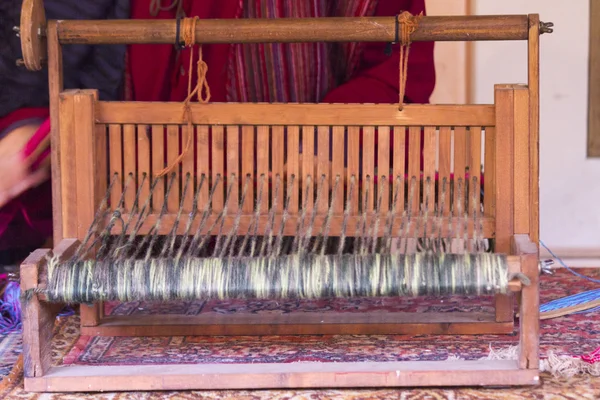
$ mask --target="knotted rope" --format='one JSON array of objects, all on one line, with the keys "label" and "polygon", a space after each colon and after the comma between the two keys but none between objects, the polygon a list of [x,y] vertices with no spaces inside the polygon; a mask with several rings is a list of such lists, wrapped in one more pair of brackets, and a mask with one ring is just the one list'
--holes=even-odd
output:
[{"label": "knotted rope", "polygon": [[400,45],[399,92],[399,110],[403,111],[403,106],[406,87],[407,75],[408,59],[411,41],[410,35],[417,29],[419,23],[423,16],[422,12],[418,15],[414,16],[406,11],[398,15],[397,21],[399,30],[400,41],[401,47]]},{"label": "knotted rope", "polygon": [[199,55],[197,63],[197,80],[196,85],[192,90],[192,79],[194,52],[194,45],[196,42],[196,24],[200,17],[195,17],[182,19],[182,38],[184,42],[184,46],[191,48],[189,61],[188,74],[188,95],[183,103],[184,109],[183,118],[187,123],[187,133],[188,131],[186,146],[177,158],[168,166],[157,173],[157,178],[167,174],[181,162],[191,147],[193,140],[193,127],[190,103],[193,97],[197,96],[198,102],[205,104],[209,102],[211,96],[209,87],[206,76],[207,76],[208,67],[206,63],[203,59],[202,46],[199,46]]}]

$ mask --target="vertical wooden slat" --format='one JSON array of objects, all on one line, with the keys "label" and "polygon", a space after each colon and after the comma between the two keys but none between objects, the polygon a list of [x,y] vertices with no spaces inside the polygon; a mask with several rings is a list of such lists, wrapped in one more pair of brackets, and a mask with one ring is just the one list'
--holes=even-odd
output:
[{"label": "vertical wooden slat", "polygon": [[465,127],[455,127],[454,132],[454,210],[453,214],[456,216],[463,216],[465,209],[465,176],[467,161],[467,136]]},{"label": "vertical wooden slat", "polygon": [[116,209],[119,205],[119,203],[123,189],[124,178],[122,156],[122,137],[121,126],[116,124],[111,124],[109,127],[109,163],[110,179],[112,180],[115,174],[119,174],[111,189],[111,193],[110,198],[111,208]]},{"label": "vertical wooden slat", "polygon": [[[480,201],[481,185],[480,181],[481,177],[481,166],[482,158],[481,154],[482,148],[482,131],[481,127],[471,127],[470,132],[469,180],[469,214],[472,215],[474,209],[480,215]],[[475,189],[477,193],[472,193]],[[470,203],[474,201],[474,205]],[[474,187],[474,181],[476,182]]]},{"label": "vertical wooden slat", "polygon": [[451,207],[450,188],[450,184],[452,148],[451,149],[452,141],[452,133],[450,127],[440,127],[439,134],[439,164],[438,171],[439,169],[438,178],[438,202],[443,209],[440,209],[440,213],[445,216],[450,215]]},{"label": "vertical wooden slat", "polygon": [[[270,147],[269,138],[270,126],[257,126],[257,176],[256,185],[257,191],[256,195],[258,200],[259,192],[261,196],[260,210],[262,214],[268,212],[269,198],[269,159]],[[265,175],[262,181],[262,189],[261,186],[261,175]]]},{"label": "vertical wooden slat", "polygon": [[239,142],[240,131],[239,126],[226,126],[227,144],[226,157],[227,179],[227,183],[225,189],[225,193],[228,193],[230,189],[230,185],[233,184],[231,188],[230,195],[228,202],[228,207],[229,211],[234,212],[238,210],[239,204],[239,176],[240,172],[239,169],[240,157],[239,150],[240,140]]},{"label": "vertical wooden slat", "polygon": [[484,182],[484,194],[483,198],[484,204],[484,215],[487,217],[495,217],[495,179],[496,181],[495,172],[495,162],[496,134],[496,127],[486,127],[484,136],[485,140],[484,146],[485,150],[484,157],[484,170],[483,174]]},{"label": "vertical wooden slat", "polygon": [[[95,145],[95,153],[94,157],[96,161],[96,169],[95,173],[97,177],[95,180],[95,195],[94,202],[97,208],[105,198],[108,187],[109,181],[107,176],[108,172],[107,135],[107,128],[106,124],[96,124]],[[93,307],[92,314],[92,318],[97,317],[98,324],[104,316],[104,308],[101,301]]]},{"label": "vertical wooden slat", "polygon": [[[176,164],[166,175],[167,179],[167,188],[171,185],[169,195],[166,200],[167,202],[167,211],[172,213],[178,211],[180,198],[179,200],[180,165]],[[167,154],[167,166],[173,165],[180,153],[179,139],[180,137],[180,125],[167,125],[167,144],[166,148]],[[173,179],[173,175],[175,175],[174,182],[171,184],[171,180]]]},{"label": "vertical wooden slat", "polygon": [[[195,189],[194,186],[194,161],[195,157],[194,150],[195,134],[193,125],[189,126],[186,124],[182,126],[181,152],[185,152],[182,161],[182,176],[181,180],[182,196],[187,180],[187,188],[183,202],[183,211],[187,213],[191,211],[193,202]],[[189,147],[185,150],[189,142]],[[187,177],[189,173],[189,181]]]},{"label": "vertical wooden slat", "polygon": [[275,209],[277,213],[283,212],[284,202],[285,185],[284,176],[284,143],[285,145],[284,136],[284,126],[272,126],[272,134],[271,157],[273,182],[272,189],[272,200],[275,201],[275,190],[277,179],[276,181],[277,174],[280,178],[279,189],[277,192],[277,205]]},{"label": "vertical wooden slat", "polygon": [[422,202],[424,205],[424,209],[430,213],[434,211],[435,191],[435,179],[436,147],[436,127],[425,127],[424,130],[423,157],[423,198]]},{"label": "vertical wooden slat", "polygon": [[[395,126],[393,130],[393,178],[394,184],[393,188],[394,194],[397,192],[396,210],[399,216],[404,212],[405,194],[406,164],[406,128],[402,126]],[[399,184],[397,180],[399,176],[401,180]]]},{"label": "vertical wooden slat", "polygon": [[[360,154],[360,128],[355,126],[349,126],[347,129],[347,182],[347,201],[351,208],[350,210],[352,215],[357,215],[360,210],[358,209],[360,192],[359,190]],[[354,176],[354,182],[352,195],[350,198],[350,191],[352,176]]]},{"label": "vertical wooden slat", "polygon": [[[319,126],[317,132],[317,145],[318,149],[317,158],[317,178],[318,190],[320,190],[320,199],[317,205],[317,211],[320,213],[326,213],[328,209],[328,202],[331,174],[329,168],[330,164],[329,159],[329,140],[330,128],[327,126]],[[321,179],[324,174],[325,179]]]},{"label": "vertical wooden slat", "polygon": [[[308,199],[302,199],[303,205],[306,204],[306,211],[311,213],[314,201],[315,175],[314,152],[315,148],[314,137],[314,126],[304,126],[302,130],[302,175],[303,179],[301,188],[303,197],[307,193]],[[309,186],[307,179],[306,179],[309,175],[311,179],[311,182]]]},{"label": "vertical wooden slat", "polygon": [[[375,141],[374,127],[370,126],[363,127],[363,145],[361,150],[362,152],[362,173],[363,189],[361,193],[361,197],[364,201],[366,197],[366,202],[363,206],[363,211],[365,206],[367,211],[372,211],[374,208],[374,202],[377,197],[375,190],[374,179]],[[368,182],[368,195],[367,192],[367,176],[369,177]]]},{"label": "vertical wooden slat", "polygon": [[[149,195],[150,187],[152,179],[150,166],[151,162],[150,155],[150,135],[147,125],[137,125],[137,152],[138,180],[140,187],[140,198],[138,204],[138,208],[142,208],[144,206],[145,202]],[[144,174],[146,175],[144,180]]]},{"label": "vertical wooden slat", "polygon": [[[241,129],[242,151],[241,158],[242,156],[241,165],[241,174],[239,178],[241,183],[241,188],[240,197],[242,194],[246,183],[247,175],[250,175],[251,179],[255,180],[254,173],[254,126],[243,126]],[[242,205],[243,212],[250,213],[253,211],[254,187],[251,180],[246,189],[246,196]]]},{"label": "vertical wooden slat", "polygon": [[[152,172],[153,176],[152,179],[159,179],[159,181],[156,185],[153,191],[152,202],[152,208],[155,213],[160,212],[165,200],[165,178],[156,176],[158,172],[165,168],[165,128],[161,125],[152,125]],[[112,135],[111,137],[111,158],[112,156]]]},{"label": "vertical wooden slat", "polygon": [[107,149],[108,141],[107,124],[95,124],[95,143],[96,169],[97,178],[95,180],[95,191],[96,197],[94,201],[98,205],[102,202],[106,195],[107,190],[112,178],[108,172],[108,158]]},{"label": "vertical wooden slat", "polygon": [[288,149],[287,154],[287,178],[289,182],[293,174],[295,178],[290,197],[289,212],[293,214],[298,212],[299,208],[299,194],[301,190],[299,176],[299,127],[294,125],[287,127],[287,145]]},{"label": "vertical wooden slat", "polygon": [[530,157],[529,148],[529,104],[528,91],[525,86],[515,87],[514,94],[514,191],[514,234],[529,234],[530,220],[530,178],[529,161]]},{"label": "vertical wooden slat", "polygon": [[126,192],[124,197],[125,201],[125,211],[131,211],[133,206],[137,190],[137,181],[136,177],[137,173],[136,166],[136,126],[132,124],[125,124],[123,127],[123,171],[125,187]]},{"label": "vertical wooden slat", "polygon": [[[494,252],[499,253],[510,253],[514,227],[513,214],[513,198],[514,188],[513,183],[514,109],[514,90],[510,87],[497,85],[495,89],[496,121],[495,155],[494,159],[495,163],[495,243]],[[508,322],[513,320],[514,314],[512,296],[498,295],[495,302],[496,322]]]},{"label": "vertical wooden slat", "polygon": [[[197,174],[197,185],[200,184],[202,175],[204,175],[204,181],[198,195],[198,202],[197,206],[199,210],[203,210],[209,198],[210,166],[209,150],[211,146],[209,132],[209,127],[205,125],[198,125],[196,128],[197,158],[196,162]],[[217,156],[213,147],[212,155],[213,157],[213,165],[215,162],[215,158]],[[222,150],[220,154],[222,159]],[[221,141],[221,149],[223,144]]]},{"label": "vertical wooden slat", "polygon": [[[345,152],[343,151],[345,142],[344,138],[345,134],[345,128],[342,126],[334,126],[332,129],[332,175],[331,183],[332,187],[332,201],[336,200],[333,206],[333,212],[337,214],[343,213],[344,209],[344,183],[346,180],[344,174],[344,158]],[[339,180],[336,188],[336,179],[339,175]]]},{"label": "vertical wooden slat", "polygon": [[384,212],[389,209],[390,197],[390,183],[393,179],[390,179],[390,128],[386,126],[380,126],[378,129],[378,138],[377,173],[379,185],[384,185],[381,203],[381,211]]},{"label": "vertical wooden slat", "polygon": [[412,212],[412,215],[416,215],[419,211],[419,205],[420,201],[419,190],[421,177],[420,174],[421,170],[420,166],[421,162],[421,127],[410,126],[409,131],[409,158],[408,171],[409,193],[411,189],[412,179],[415,179],[415,186],[413,189],[413,195],[412,204],[409,204],[409,208]]},{"label": "vertical wooden slat", "polygon": [[[220,176],[220,180],[217,187],[214,192],[211,205],[214,212],[222,211],[224,206],[224,191],[225,167],[226,163],[225,156],[225,134],[223,126],[214,126],[210,129],[212,130],[212,163],[211,167],[212,173],[212,184],[210,187],[209,192],[213,190],[213,187],[217,181],[217,176]],[[204,209],[204,205],[202,205],[201,210]]]}]

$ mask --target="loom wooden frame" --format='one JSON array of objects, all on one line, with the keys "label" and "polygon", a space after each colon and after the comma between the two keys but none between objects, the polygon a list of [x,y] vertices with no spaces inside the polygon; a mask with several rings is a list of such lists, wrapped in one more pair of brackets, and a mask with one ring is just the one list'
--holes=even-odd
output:
[{"label": "loom wooden frame", "polygon": [[[512,285],[520,294],[519,358],[515,361],[489,361],[354,363],[318,363],[251,365],[193,365],[102,367],[51,367],[50,353],[56,305],[47,303],[40,293],[23,305],[25,390],[38,392],[75,391],[95,391],[320,387],[534,385],[539,383],[538,336],[539,299],[538,276],[538,112],[539,16],[534,14],[518,16],[453,17],[425,17],[413,40],[529,40],[528,85],[496,85],[494,105],[407,105],[401,113],[395,105],[259,105],[255,104],[193,105],[193,116],[203,123],[308,123],[356,123],[416,125],[494,125],[496,130],[495,157],[494,192],[492,228],[499,252],[509,253],[519,269],[531,279],[531,286]],[[61,43],[126,43],[171,42],[174,35],[173,21],[48,21],[47,32],[52,138],[54,249],[37,249],[21,266],[22,290],[41,288],[45,285],[45,265],[48,254],[67,257],[86,233],[106,184],[94,178],[105,166],[94,162],[104,151],[94,138],[98,123],[180,123],[178,104],[156,103],[99,102],[95,90],[63,91]],[[264,317],[252,321],[242,318],[225,321],[217,319],[192,320],[162,316],[128,319],[103,316],[99,306],[81,306],[81,333],[87,335],[121,335],[144,336],[158,335],[321,334],[333,333],[344,334],[479,334],[512,332],[514,318],[511,296],[502,296],[496,301],[496,315],[407,315],[338,317],[323,324],[309,318],[298,321]],[[383,18],[376,21],[336,19],[277,21],[242,21],[242,30],[230,29],[237,21],[210,21],[199,25],[197,37],[207,43],[265,41],[256,26],[262,24],[264,32],[270,29],[275,41],[335,40],[354,31],[346,40],[390,40],[394,19]],[[365,24],[371,29],[358,30],[351,28],[353,23]]]}]

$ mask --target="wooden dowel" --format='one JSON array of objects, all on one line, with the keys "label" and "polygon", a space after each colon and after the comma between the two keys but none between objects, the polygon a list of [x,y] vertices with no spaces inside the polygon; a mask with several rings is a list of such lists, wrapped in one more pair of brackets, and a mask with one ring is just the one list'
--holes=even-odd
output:
[{"label": "wooden dowel", "polygon": [[[201,20],[196,26],[196,43],[220,43],[317,42],[393,42],[396,38],[396,16],[387,17],[352,17],[249,19],[213,19]],[[57,20],[58,36],[61,44],[153,44],[176,43],[176,19],[165,20]],[[412,41],[477,41],[500,40],[528,40],[528,15],[498,15],[496,16],[424,16],[417,29],[411,36]]]}]

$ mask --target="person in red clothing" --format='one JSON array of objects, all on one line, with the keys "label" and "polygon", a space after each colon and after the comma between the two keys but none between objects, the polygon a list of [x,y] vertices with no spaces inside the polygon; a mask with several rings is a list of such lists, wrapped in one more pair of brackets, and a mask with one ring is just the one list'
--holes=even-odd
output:
[{"label": "person in red clothing", "polygon": [[[299,43],[295,44],[234,44],[202,45],[203,60],[208,64],[207,80],[211,93],[210,102],[399,103],[399,59],[398,46],[394,46],[392,54],[386,54],[386,43]],[[47,19],[90,18],[175,19],[178,14],[202,19],[221,18],[273,18],[393,16],[405,10],[415,15],[425,11],[424,0],[348,0],[332,2],[325,0],[174,0],[165,5],[148,0],[78,0],[78,10],[67,10],[71,0],[45,0]],[[182,101],[187,97],[190,48],[177,50],[173,45],[136,45],[124,46],[121,54],[118,46],[89,50],[88,58],[97,57],[93,62],[82,56],[71,63],[69,49],[65,48],[63,64],[66,72],[73,65],[73,70],[65,74],[65,88],[91,88],[100,90],[100,99],[146,101]],[[35,93],[35,98],[45,98],[44,104],[31,104],[25,101],[20,108],[2,115],[2,101],[8,98],[0,96],[0,144],[18,131],[27,141],[27,147],[0,162],[0,251],[4,240],[11,237],[9,230],[16,227],[34,232],[30,237],[50,236],[51,207],[47,168],[47,137],[49,130],[47,104],[47,87],[44,93]],[[427,103],[435,85],[435,76],[432,41],[412,43],[408,64],[408,75],[404,103]],[[72,17],[68,13],[83,12],[89,9],[89,14]],[[32,218],[33,211],[41,213],[39,218]],[[13,64],[20,54],[11,54]],[[197,80],[194,68],[192,80]]]}]

